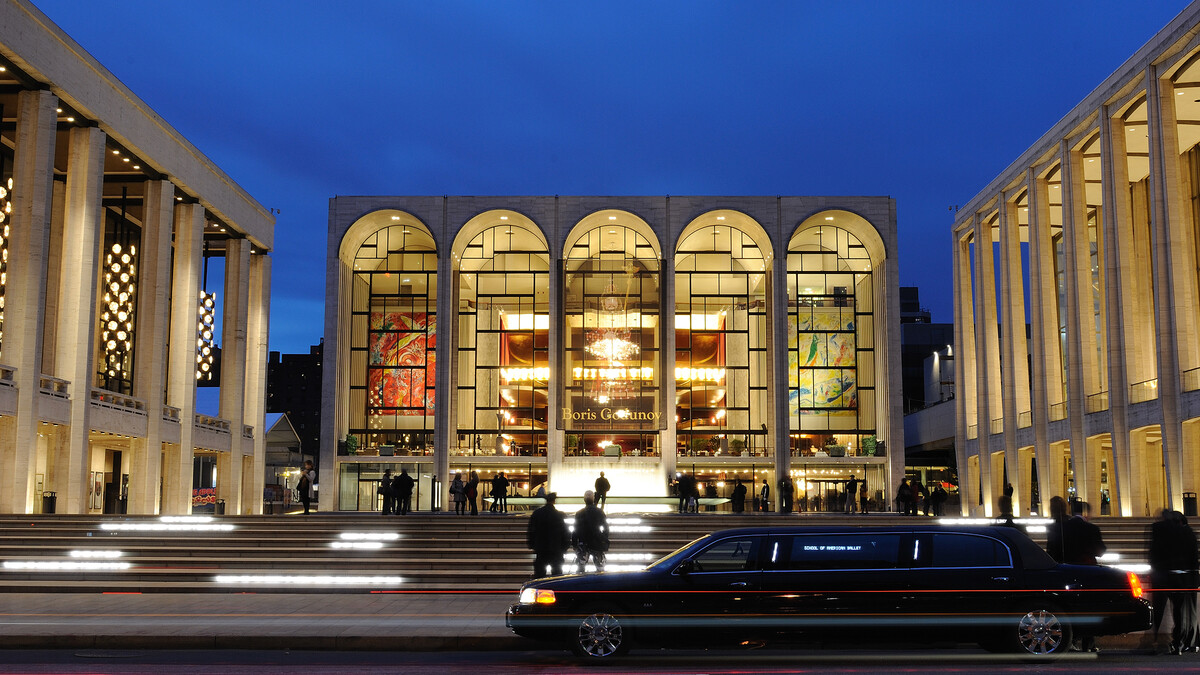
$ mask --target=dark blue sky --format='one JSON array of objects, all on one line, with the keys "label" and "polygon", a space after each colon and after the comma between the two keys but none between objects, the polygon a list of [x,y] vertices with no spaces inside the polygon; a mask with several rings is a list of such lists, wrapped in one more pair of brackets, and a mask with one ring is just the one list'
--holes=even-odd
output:
[{"label": "dark blue sky", "polygon": [[527,2],[220,0],[165,2],[161,0],[33,0],[37,6],[266,207],[277,208],[270,349],[303,353],[322,336],[327,198],[340,194],[607,194],[890,195],[898,201],[901,284],[918,286],[936,321],[951,321],[950,205],[965,203],[1186,6],[1185,0],[793,2]]}]

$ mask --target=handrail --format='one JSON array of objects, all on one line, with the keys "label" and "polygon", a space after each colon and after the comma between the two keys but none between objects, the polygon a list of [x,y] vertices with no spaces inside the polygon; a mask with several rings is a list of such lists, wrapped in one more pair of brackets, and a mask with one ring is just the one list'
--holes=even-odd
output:
[{"label": "handrail", "polygon": [[1050,421],[1056,421],[1066,419],[1068,412],[1066,401],[1050,405],[1048,413],[1048,417]]},{"label": "handrail", "polygon": [[163,405],[162,416],[163,420],[171,422],[180,423],[180,419],[181,409],[171,406]]},{"label": "handrail", "polygon": [[1130,385],[1130,403],[1138,403],[1153,400],[1158,398],[1157,386],[1158,382],[1157,378],[1136,383]]},{"label": "handrail", "polygon": [[43,374],[39,375],[39,391],[52,397],[66,399],[70,399],[70,381]]},{"label": "handrail", "polygon": [[223,433],[230,433],[230,421],[221,418],[197,413],[194,416],[194,422],[195,426]]},{"label": "handrail", "polygon": [[101,389],[90,389],[90,401],[92,405],[144,415],[146,414],[145,402],[140,399]]},{"label": "handrail", "polygon": [[1103,411],[1109,409],[1109,402],[1108,391],[1107,390],[1088,395],[1086,399],[1086,409],[1088,413],[1093,413]]}]

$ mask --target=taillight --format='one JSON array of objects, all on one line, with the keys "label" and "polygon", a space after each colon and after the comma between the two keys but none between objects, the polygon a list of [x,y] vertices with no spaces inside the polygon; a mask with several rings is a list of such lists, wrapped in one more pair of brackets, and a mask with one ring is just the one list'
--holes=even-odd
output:
[{"label": "taillight", "polygon": [[1127,576],[1131,592],[1134,598],[1142,598],[1144,594],[1144,589],[1137,574],[1131,571],[1127,572]]}]

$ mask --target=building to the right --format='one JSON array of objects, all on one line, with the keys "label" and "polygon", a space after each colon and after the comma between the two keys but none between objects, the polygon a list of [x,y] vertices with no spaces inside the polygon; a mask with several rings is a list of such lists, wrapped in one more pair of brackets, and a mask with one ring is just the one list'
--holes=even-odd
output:
[{"label": "building to the right", "polygon": [[1195,515],[1195,493],[1200,490],[1200,267],[1200,3],[1191,4],[957,213],[954,231],[955,346],[957,366],[956,439],[964,515],[991,515],[1010,484],[1017,513],[1044,513],[1055,494],[1088,502],[1094,515],[1145,516],[1165,506]]}]

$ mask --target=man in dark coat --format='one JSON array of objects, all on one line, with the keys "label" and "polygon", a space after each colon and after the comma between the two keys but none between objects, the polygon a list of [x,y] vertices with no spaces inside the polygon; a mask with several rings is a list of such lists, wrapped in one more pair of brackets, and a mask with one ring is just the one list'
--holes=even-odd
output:
[{"label": "man in dark coat", "polygon": [[858,490],[859,482],[856,476],[852,476],[846,484],[845,501],[845,513],[852,513],[856,511],[856,504],[858,497]]},{"label": "man in dark coat", "polygon": [[595,497],[593,491],[589,490],[584,493],[585,506],[575,514],[574,527],[571,534],[571,544],[575,547],[577,573],[583,574],[590,556],[598,572],[603,572],[609,543],[609,536],[606,517],[603,511],[595,506]]},{"label": "man in dark coat", "polygon": [[393,490],[396,501],[396,505],[395,510],[397,514],[404,515],[409,512],[411,504],[411,499],[415,482],[413,478],[408,474],[407,469],[402,468],[399,476],[396,477],[393,482]]},{"label": "man in dark coat", "polygon": [[611,487],[609,480],[605,476],[602,470],[599,476],[595,482],[595,488],[596,502],[597,506],[603,510],[606,504],[606,500],[607,494]]},{"label": "man in dark coat", "polygon": [[382,515],[386,516],[391,514],[396,510],[394,486],[394,482],[392,476],[392,471],[389,469],[384,471],[379,487],[379,494],[383,497],[382,510]]},{"label": "man in dark coat", "polygon": [[747,491],[746,487],[739,478],[737,478],[731,496],[732,511],[736,513],[744,512],[745,502]]},{"label": "man in dark coat", "polygon": [[[1098,559],[1107,551],[1100,530],[1096,525],[1088,521],[1089,506],[1086,501],[1078,502],[1081,512],[1062,523],[1062,545],[1065,564],[1098,565]],[[1095,636],[1086,636],[1080,642],[1079,649],[1086,652],[1098,652]]]},{"label": "man in dark coat", "polygon": [[1197,537],[1181,512],[1164,509],[1159,518],[1151,527],[1149,558],[1152,586],[1154,590],[1153,615],[1153,636],[1157,637],[1168,601],[1172,608],[1173,628],[1169,653],[1178,655],[1197,648],[1196,588],[1200,580],[1200,558],[1197,551]]},{"label": "man in dark coat", "polygon": [[527,545],[535,554],[533,578],[538,578],[549,575],[557,576],[562,574],[564,554],[568,550],[571,538],[564,516],[555,506],[556,493],[551,492],[545,495],[546,503],[531,514],[527,527]]}]

